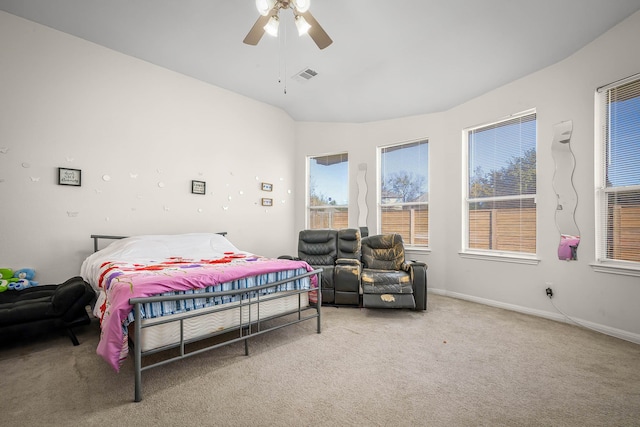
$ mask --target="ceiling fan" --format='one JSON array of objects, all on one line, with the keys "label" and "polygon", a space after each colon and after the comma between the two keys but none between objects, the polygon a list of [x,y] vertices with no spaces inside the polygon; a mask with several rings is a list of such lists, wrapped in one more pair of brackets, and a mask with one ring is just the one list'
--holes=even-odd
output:
[{"label": "ceiling fan", "polygon": [[283,9],[292,9],[296,25],[299,35],[308,33],[319,48],[323,49],[332,44],[332,40],[309,11],[310,0],[256,0],[256,7],[261,15],[255,23],[243,41],[245,44],[256,45],[260,40],[265,32],[273,36],[277,36],[278,32],[279,18],[279,12]]}]

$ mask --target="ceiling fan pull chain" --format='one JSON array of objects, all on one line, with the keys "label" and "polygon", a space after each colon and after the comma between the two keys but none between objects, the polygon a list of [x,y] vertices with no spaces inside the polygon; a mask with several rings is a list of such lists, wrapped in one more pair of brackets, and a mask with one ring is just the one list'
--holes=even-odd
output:
[{"label": "ceiling fan pull chain", "polygon": [[288,26],[286,22],[285,22],[283,30],[283,44],[282,42],[283,48],[283,53],[282,55],[284,59],[284,93],[286,96],[287,92],[287,30]]}]

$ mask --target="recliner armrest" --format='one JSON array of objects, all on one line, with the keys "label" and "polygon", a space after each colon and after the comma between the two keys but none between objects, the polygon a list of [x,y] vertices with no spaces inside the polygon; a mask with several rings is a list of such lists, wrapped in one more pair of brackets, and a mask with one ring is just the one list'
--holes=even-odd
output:
[{"label": "recliner armrest", "polygon": [[336,260],[336,266],[341,265],[355,265],[360,266],[361,264],[360,260],[356,259],[344,258],[340,258]]},{"label": "recliner armrest", "polygon": [[359,305],[359,300],[361,292],[361,285],[360,287],[362,267],[361,263],[358,259],[342,258],[336,259],[336,265],[334,270],[335,288],[335,304]]},{"label": "recliner armrest", "polygon": [[414,295],[416,306],[416,310],[427,310],[427,264],[419,261],[411,260],[411,262],[407,263],[412,278]]}]

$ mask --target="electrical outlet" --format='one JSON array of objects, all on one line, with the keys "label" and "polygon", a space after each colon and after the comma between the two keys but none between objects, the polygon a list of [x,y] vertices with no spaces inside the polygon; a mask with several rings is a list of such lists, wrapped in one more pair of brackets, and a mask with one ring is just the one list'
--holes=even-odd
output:
[{"label": "electrical outlet", "polygon": [[553,292],[552,288],[548,287],[546,289],[546,295],[550,298],[554,297],[553,296]]}]

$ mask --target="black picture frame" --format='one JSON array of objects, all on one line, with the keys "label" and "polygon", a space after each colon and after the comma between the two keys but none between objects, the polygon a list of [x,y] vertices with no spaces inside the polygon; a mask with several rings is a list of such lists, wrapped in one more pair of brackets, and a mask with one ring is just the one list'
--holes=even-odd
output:
[{"label": "black picture frame", "polygon": [[81,169],[74,169],[58,167],[58,185],[77,186],[81,186]]},{"label": "black picture frame", "polygon": [[206,193],[206,182],[204,181],[200,181],[192,180],[191,191],[192,194],[203,195],[207,194]]}]

